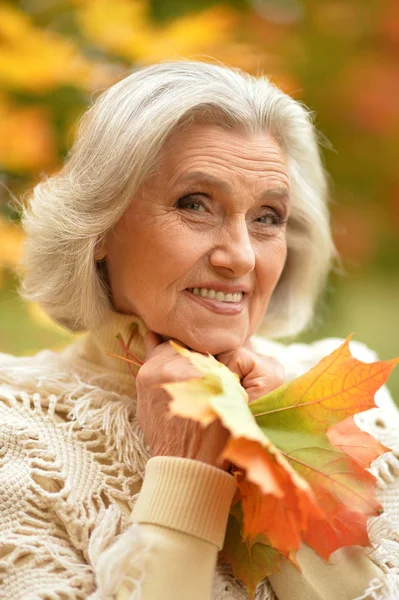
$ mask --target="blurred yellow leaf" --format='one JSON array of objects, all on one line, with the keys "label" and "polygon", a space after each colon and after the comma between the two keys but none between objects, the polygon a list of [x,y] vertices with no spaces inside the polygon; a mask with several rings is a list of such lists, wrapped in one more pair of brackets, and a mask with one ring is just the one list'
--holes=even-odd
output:
[{"label": "blurred yellow leaf", "polygon": [[221,59],[221,54],[223,48],[227,47],[234,33],[234,29],[238,22],[238,15],[231,9],[220,5],[198,13],[191,13],[175,20],[161,30],[159,28],[154,29],[152,42],[145,55],[140,58],[148,63],[161,60],[168,56],[176,55],[184,56],[194,53],[211,53],[213,57]]},{"label": "blurred yellow leaf", "polygon": [[175,56],[187,55],[196,52],[213,52],[214,56],[219,52],[220,48],[228,43],[235,27],[238,23],[238,15],[231,9],[220,5],[199,13],[195,12],[176,19],[165,25],[151,24],[148,2],[141,0],[115,0],[111,3],[107,0],[88,0],[84,2],[77,2],[77,20],[87,38],[102,48],[133,61],[138,60],[147,64]]},{"label": "blurred yellow leaf", "polygon": [[23,237],[23,233],[20,226],[5,219],[0,216],[0,237],[1,241],[0,248],[0,267],[6,267],[15,269],[20,258],[21,252],[21,248]]},{"label": "blurred yellow leaf", "polygon": [[109,52],[128,58],[134,58],[138,55],[146,52],[152,38],[151,31],[147,14],[148,8],[147,2],[143,2],[139,0],[101,0],[89,0],[85,2],[79,2],[76,11],[77,22],[88,39]]},{"label": "blurred yellow leaf", "polygon": [[84,58],[76,44],[71,41],[60,36],[53,32],[35,27],[26,14],[22,13],[19,9],[9,5],[0,5],[0,36],[1,42],[0,65],[0,75],[3,87],[15,90],[27,90],[39,92],[61,85],[68,84],[90,88],[93,84],[111,82],[106,68],[91,62]]}]

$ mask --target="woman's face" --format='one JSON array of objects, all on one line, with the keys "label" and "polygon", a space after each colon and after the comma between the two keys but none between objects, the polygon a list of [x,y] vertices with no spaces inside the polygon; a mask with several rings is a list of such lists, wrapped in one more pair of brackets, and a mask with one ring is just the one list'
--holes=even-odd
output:
[{"label": "woman's face", "polygon": [[146,180],[133,199],[129,208],[107,237],[100,257],[106,254],[114,308],[120,312],[139,315],[150,329],[167,339],[176,338],[194,350],[216,354],[241,347],[258,328],[283,269],[286,257],[286,223],[289,207],[289,180],[285,156],[274,138],[269,133],[251,137],[239,132],[227,131],[212,125],[197,124],[186,130],[174,132],[163,148],[156,174]]}]

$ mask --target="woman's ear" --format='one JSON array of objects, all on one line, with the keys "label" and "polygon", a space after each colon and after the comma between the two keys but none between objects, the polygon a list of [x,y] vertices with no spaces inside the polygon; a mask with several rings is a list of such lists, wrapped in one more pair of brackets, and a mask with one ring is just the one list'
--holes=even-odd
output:
[{"label": "woman's ear", "polygon": [[94,256],[95,261],[99,261],[103,260],[106,256],[106,239],[104,236],[102,239],[98,240],[95,247]]}]

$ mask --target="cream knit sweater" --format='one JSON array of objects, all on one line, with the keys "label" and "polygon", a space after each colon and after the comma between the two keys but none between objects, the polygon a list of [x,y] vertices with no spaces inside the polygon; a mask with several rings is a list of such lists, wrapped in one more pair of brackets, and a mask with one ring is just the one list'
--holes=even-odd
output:
[{"label": "cream knit sweater", "polygon": [[[132,352],[143,358],[144,323],[134,317],[111,312],[103,327],[80,338],[60,354],[46,350],[32,357],[13,357],[0,354],[0,600],[51,600],[78,599],[101,600],[201,600],[244,599],[248,597],[241,585],[234,581],[230,569],[216,556],[223,544],[229,508],[235,488],[234,479],[227,473],[196,461],[169,457],[150,457],[142,432],[135,418],[135,385],[125,363],[106,355],[106,351],[121,353],[114,336],[120,331],[125,338],[132,320],[139,324],[139,332],[131,346]],[[337,551],[327,565],[304,545],[299,552],[302,574],[283,561],[281,572],[258,585],[256,600],[351,600],[359,598],[399,600],[399,415],[385,388],[377,393],[377,402],[381,407],[358,416],[358,424],[395,451],[375,461],[372,472],[378,477],[379,495],[386,511],[383,515],[370,521],[370,535],[376,546],[373,552],[355,548]],[[276,357],[285,367],[287,381],[304,372],[339,345],[340,340],[330,339],[308,345],[285,346],[254,336],[251,340],[256,351]],[[375,360],[374,354],[361,344],[352,343],[352,353],[365,362]]]}]

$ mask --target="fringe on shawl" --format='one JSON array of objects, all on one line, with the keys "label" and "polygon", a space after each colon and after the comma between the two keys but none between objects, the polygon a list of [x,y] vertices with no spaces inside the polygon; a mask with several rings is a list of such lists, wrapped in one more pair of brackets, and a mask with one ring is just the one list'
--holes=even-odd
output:
[{"label": "fringe on shawl", "polygon": [[[48,544],[44,547],[38,539],[29,540],[25,543],[17,543],[11,538],[9,547],[15,546],[12,551],[0,560],[0,596],[11,600],[16,600],[25,596],[26,588],[17,575],[21,570],[27,573],[34,570],[35,576],[31,582],[31,592],[45,593],[48,600],[71,600],[86,599],[94,588],[94,580],[91,566],[83,565],[73,550],[60,546],[58,551],[54,545]],[[54,589],[49,589],[49,586],[53,587],[54,583]],[[2,592],[6,593],[3,597]]]},{"label": "fringe on shawl", "polygon": [[[373,549],[369,557],[381,568],[384,575],[382,580],[378,579],[371,580],[365,593],[353,600],[399,600],[399,511],[396,513],[384,512],[380,516],[370,519],[368,525],[368,533]],[[372,465],[371,472],[377,477],[380,500],[384,504],[384,493],[399,479],[399,458],[396,451],[381,456]],[[397,490],[395,495],[397,499]]]},{"label": "fringe on shawl", "polygon": [[384,513],[382,515],[371,520],[369,527],[369,536],[374,549],[370,557],[381,569],[384,574],[383,580],[375,579],[370,582],[369,586],[363,595],[354,600],[399,600],[399,533],[397,527],[390,520],[388,515]]},{"label": "fringe on shawl", "polygon": [[356,598],[353,600],[398,600],[399,596],[399,570],[391,570],[385,577],[384,581],[377,579],[372,580],[369,585],[369,586],[363,595]]},{"label": "fringe on shawl", "polygon": [[146,464],[151,455],[145,441],[144,435],[135,417],[136,401],[134,397],[117,393],[108,388],[118,389],[119,382],[117,376],[109,373],[103,374],[94,373],[82,379],[71,367],[67,368],[56,353],[46,350],[32,357],[17,358],[1,354],[0,381],[16,388],[13,392],[16,398],[26,396],[27,392],[40,397],[53,413],[57,410],[68,411],[67,418],[71,420],[70,428],[75,431],[80,428],[93,431],[102,430],[105,434],[105,443],[109,451],[115,451],[119,460],[143,479]]},{"label": "fringe on shawl", "polygon": [[[122,534],[115,541],[112,545],[105,550],[101,551],[100,535],[95,545],[97,548],[91,552],[99,552],[95,567],[97,588],[95,593],[89,596],[87,600],[114,600],[116,589],[124,591],[126,600],[139,600],[141,596],[141,589],[145,574],[145,563],[154,543],[153,536],[147,531],[143,531],[139,524],[134,523]],[[111,515],[110,520],[115,517]],[[102,541],[106,541],[104,536]]]}]

